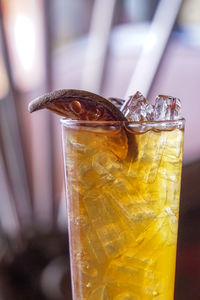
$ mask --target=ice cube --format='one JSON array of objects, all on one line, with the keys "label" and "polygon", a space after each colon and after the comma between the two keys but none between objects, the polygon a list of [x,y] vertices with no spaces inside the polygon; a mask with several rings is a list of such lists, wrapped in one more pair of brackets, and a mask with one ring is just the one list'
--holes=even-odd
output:
[{"label": "ice cube", "polygon": [[112,257],[116,257],[121,254],[122,251],[123,253],[125,242],[125,234],[118,225],[119,224],[110,224],[106,225],[103,225],[103,226],[96,229],[98,236],[104,248],[107,255]]},{"label": "ice cube", "polygon": [[138,297],[135,295],[130,294],[132,293],[126,292],[122,292],[124,293],[120,293],[115,299],[116,300],[138,300]]},{"label": "ice cube", "polygon": [[108,181],[112,181],[116,178],[115,174],[117,171],[121,171],[122,167],[120,161],[118,161],[118,158],[112,153],[110,153],[105,151],[101,151],[93,156],[93,166],[98,174],[101,175],[101,178],[108,182]]},{"label": "ice cube", "polygon": [[131,96],[129,96],[129,98],[122,110],[123,114],[128,118],[133,119],[134,117],[135,121],[139,121],[140,116],[138,114],[139,110],[142,114],[143,113],[143,109],[146,103],[146,99],[145,98],[138,90],[135,95]]},{"label": "ice cube", "polygon": [[126,103],[122,106],[121,111],[129,121],[150,121],[173,120],[178,120],[181,116],[181,103],[179,99],[171,96],[165,95],[158,95],[155,101],[155,105],[150,104],[142,94],[138,90],[135,95],[129,97]]},{"label": "ice cube", "polygon": [[114,210],[105,194],[103,195],[99,195],[95,192],[91,192],[86,194],[83,200],[91,223],[95,229],[98,238],[101,243],[103,249],[107,255],[111,257],[115,257],[119,255],[123,250],[125,246],[126,233],[125,229],[122,229],[118,215]]},{"label": "ice cube", "polygon": [[154,109],[153,105],[149,104],[146,104],[146,120],[148,121],[152,121],[154,116]]},{"label": "ice cube", "polygon": [[157,175],[162,158],[164,150],[165,150],[166,144],[167,135],[164,133],[162,133],[150,131],[145,134],[139,136],[138,149],[138,153],[137,160],[132,163],[130,163],[129,168],[129,176],[137,178],[135,179],[137,180],[140,176],[140,181],[148,183],[152,183],[157,179]]},{"label": "ice cube", "polygon": [[[154,270],[148,269],[138,268],[133,265],[130,266],[129,264],[121,261],[121,257],[120,259],[111,262],[108,267],[105,274],[104,275],[104,280],[110,285],[112,285],[120,287],[122,292],[123,291],[130,290],[129,295],[133,297],[133,296],[138,294],[143,295],[145,300],[146,299],[147,293],[146,294],[147,289],[152,291],[153,294],[153,290],[151,288],[151,287],[156,285],[155,284],[157,278],[155,273]],[[118,298],[121,299],[127,299],[125,298]],[[131,298],[129,299],[133,299],[135,298]]]},{"label": "ice cube", "polygon": [[95,232],[94,228],[90,226],[87,230],[87,234],[86,235],[87,239],[86,243],[89,245],[86,245],[90,248],[92,253],[95,258],[95,259],[99,265],[101,265],[105,263],[106,259],[106,255],[104,250],[101,244],[101,242],[98,237],[96,232]]},{"label": "ice cube", "polygon": [[138,91],[137,91],[135,95],[129,97],[129,98],[122,110],[123,114],[127,117],[128,120],[133,121],[144,121],[151,120],[153,115],[153,106],[147,102],[144,96]]},{"label": "ice cube", "polygon": [[89,296],[88,300],[95,300],[93,299],[103,300],[108,299],[106,293],[107,295],[105,285],[102,285],[93,290]]},{"label": "ice cube", "polygon": [[181,116],[181,103],[179,99],[171,96],[163,95],[158,95],[155,101],[154,114],[154,120],[176,120],[180,118]]}]

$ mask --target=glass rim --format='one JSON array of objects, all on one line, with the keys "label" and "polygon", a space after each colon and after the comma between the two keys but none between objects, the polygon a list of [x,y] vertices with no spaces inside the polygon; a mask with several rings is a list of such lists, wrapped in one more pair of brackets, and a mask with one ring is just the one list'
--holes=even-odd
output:
[{"label": "glass rim", "polygon": [[116,124],[126,124],[139,126],[143,125],[144,126],[152,126],[161,125],[161,126],[165,124],[168,126],[166,127],[175,126],[180,126],[180,125],[184,126],[185,122],[185,118],[181,118],[176,120],[165,120],[147,121],[132,121],[120,120],[122,121],[116,120],[111,120],[107,121],[103,120],[74,120],[65,118],[61,118],[59,122],[63,125],[90,124],[99,124],[97,125],[103,124],[107,125]]}]

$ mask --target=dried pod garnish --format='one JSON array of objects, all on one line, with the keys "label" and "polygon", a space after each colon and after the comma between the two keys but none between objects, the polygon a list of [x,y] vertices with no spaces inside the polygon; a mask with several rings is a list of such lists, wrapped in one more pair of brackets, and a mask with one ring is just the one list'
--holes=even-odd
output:
[{"label": "dried pod garnish", "polygon": [[[29,112],[33,112],[45,108],[65,118],[75,120],[98,121],[127,121],[126,117],[123,114],[115,105],[116,101],[113,101],[113,103],[99,95],[87,91],[72,89],[64,89],[62,90],[58,90],[41,96],[31,101],[28,107]],[[136,140],[134,134],[130,134],[124,129],[123,131],[127,137],[128,141],[128,146],[127,153],[137,153],[137,147]],[[118,100],[118,105],[120,105],[123,100]]]},{"label": "dried pod garnish", "polygon": [[29,105],[29,112],[33,112],[41,109],[46,108],[66,118],[77,120],[84,120],[97,121],[101,120],[108,121],[126,121],[126,119],[121,111],[114,105],[106,99],[96,94],[87,91],[71,89],[65,89],[61,90],[58,90],[54,92],[43,95],[33,100]]}]

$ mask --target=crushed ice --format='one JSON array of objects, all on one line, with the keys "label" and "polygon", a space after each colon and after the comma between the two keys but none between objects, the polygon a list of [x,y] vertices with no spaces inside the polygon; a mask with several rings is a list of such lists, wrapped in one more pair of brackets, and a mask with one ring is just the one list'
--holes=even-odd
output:
[{"label": "crushed ice", "polygon": [[129,121],[156,121],[173,120],[177,120],[181,118],[181,103],[179,99],[171,96],[165,95],[158,95],[155,100],[155,104],[150,104],[142,94],[138,90],[135,95],[129,97],[126,104],[121,106],[121,110],[125,116]]}]

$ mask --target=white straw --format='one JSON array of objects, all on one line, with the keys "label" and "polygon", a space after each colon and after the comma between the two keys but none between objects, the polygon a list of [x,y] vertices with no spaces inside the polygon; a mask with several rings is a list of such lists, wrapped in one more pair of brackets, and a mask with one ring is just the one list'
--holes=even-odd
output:
[{"label": "white straw", "polygon": [[[140,91],[144,96],[147,96],[151,86],[166,46],[173,27],[182,2],[182,0],[161,0],[159,3],[148,34],[145,40],[142,51],[140,57],[129,84],[125,97],[126,98],[131,95],[133,95],[136,91]],[[123,104],[121,109],[122,111],[128,100]]]},{"label": "white straw", "polygon": [[117,0],[95,0],[92,16],[89,36],[88,47],[86,51],[86,55],[83,73],[81,88],[94,92],[99,93],[100,91],[105,63],[108,45],[110,32],[112,25],[112,23],[116,1]]}]

